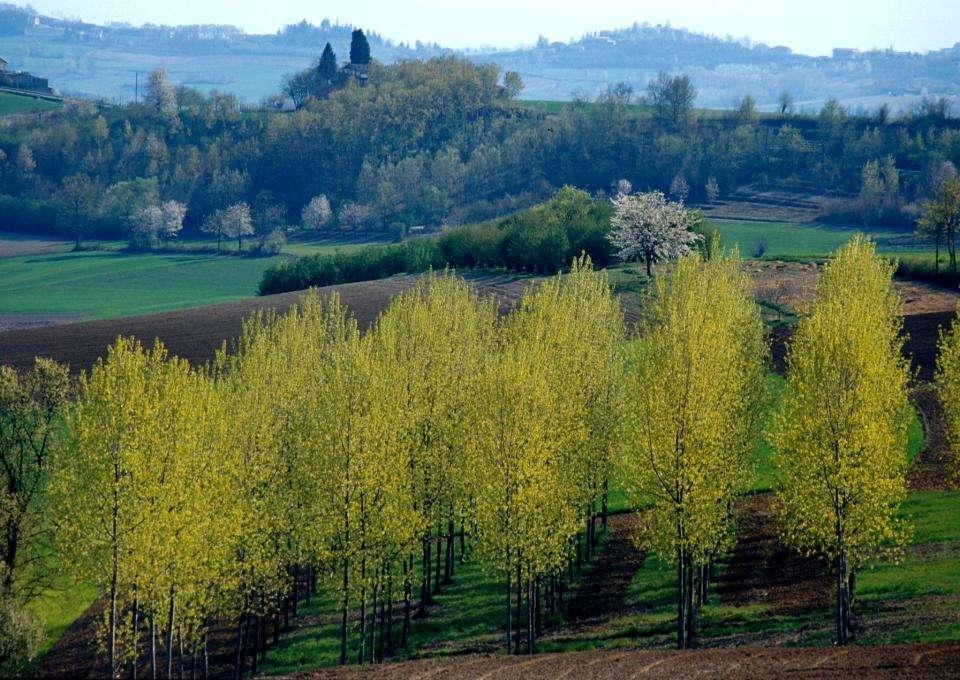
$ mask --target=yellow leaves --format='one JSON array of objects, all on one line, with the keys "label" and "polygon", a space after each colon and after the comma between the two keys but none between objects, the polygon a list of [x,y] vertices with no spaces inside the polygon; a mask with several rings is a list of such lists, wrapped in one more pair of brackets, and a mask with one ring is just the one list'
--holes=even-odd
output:
[{"label": "yellow leaves", "polygon": [[902,532],[893,515],[905,495],[908,368],[901,354],[902,344],[899,300],[891,284],[893,265],[876,256],[873,243],[857,235],[824,270],[810,315],[801,320],[790,350],[786,393],[776,418],[775,443],[782,487],[778,493],[786,538],[797,547],[813,549],[833,559],[843,552],[854,568],[886,544],[897,543]]},{"label": "yellow leaves", "polygon": [[680,260],[671,276],[658,278],[638,340],[633,344],[627,361],[631,368],[626,389],[626,440],[618,465],[633,504],[645,508],[646,531],[640,540],[670,561],[680,549],[704,561],[718,550],[729,535],[729,503],[746,482],[745,453],[752,450],[762,392],[766,350],[760,317],[736,258],[715,257],[705,262],[695,255]]}]

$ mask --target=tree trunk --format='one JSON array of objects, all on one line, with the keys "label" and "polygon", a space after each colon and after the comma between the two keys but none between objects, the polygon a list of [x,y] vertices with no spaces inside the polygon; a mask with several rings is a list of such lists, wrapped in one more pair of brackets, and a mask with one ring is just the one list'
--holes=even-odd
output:
[{"label": "tree trunk", "polygon": [[348,589],[349,579],[348,575],[349,571],[349,561],[344,558],[342,570],[342,590],[340,635],[341,639],[340,657],[339,662],[341,666],[347,664],[347,629],[349,598]]},{"label": "tree trunk", "polygon": [[516,590],[517,594],[516,601],[516,637],[514,645],[514,650],[516,654],[520,654],[521,648],[521,632],[522,610],[522,595],[523,591],[522,584],[520,559],[518,554],[516,569]]},{"label": "tree trunk", "polygon": [[423,540],[422,563],[422,578],[420,604],[418,610],[418,616],[426,616],[426,607],[431,603],[430,580],[431,550],[432,543],[428,533]]},{"label": "tree trunk", "polygon": [[682,548],[677,548],[677,555],[677,645],[678,649],[685,649],[686,645],[686,627],[685,622],[686,610],[685,606],[686,600],[684,591],[685,587],[685,558]]},{"label": "tree trunk", "polygon": [[511,654],[512,650],[512,588],[511,579],[512,571],[510,561],[510,549],[507,547],[506,554],[506,632],[506,637],[507,655]]},{"label": "tree trunk", "polygon": [[175,618],[175,589],[171,587],[169,596],[168,617],[168,627],[166,645],[167,643],[167,678],[171,678],[173,671],[173,641]]},{"label": "tree trunk", "polygon": [[366,595],[365,576],[365,558],[361,562],[361,577],[362,583],[360,593],[361,602],[359,614],[360,628],[359,632],[360,642],[358,656],[358,664],[362,665],[365,657],[366,631]]},{"label": "tree trunk", "polygon": [[460,551],[459,560],[462,564],[465,559],[465,528],[463,520],[461,520],[459,535]]},{"label": "tree trunk", "polygon": [[388,599],[387,626],[387,654],[391,656],[394,654],[394,634],[393,630],[394,616],[394,592],[392,589],[392,570],[388,575],[387,583]]},{"label": "tree trunk", "polygon": [[608,520],[609,486],[608,479],[604,478],[601,510],[602,516],[602,530],[606,533],[608,526]]},{"label": "tree trunk", "polygon": [[413,556],[412,553],[404,564],[404,619],[401,634],[401,646],[406,647],[408,640],[411,618],[412,580]]},{"label": "tree trunk", "polygon": [[441,557],[443,541],[442,533],[440,532],[438,527],[436,542],[435,574],[434,579],[434,592],[439,593],[441,584]]},{"label": "tree trunk", "polygon": [[446,544],[444,584],[450,584],[452,580],[454,557],[453,553],[454,545],[454,535],[455,529],[452,514],[448,519]]},{"label": "tree trunk", "polygon": [[836,623],[837,645],[845,645],[847,642],[848,615],[847,602],[847,587],[846,562],[845,551],[841,549],[837,559],[836,568],[836,584],[837,590],[836,609],[835,613]]},{"label": "tree trunk", "polygon": [[139,640],[140,614],[139,599],[135,595],[134,603],[133,626],[133,635],[132,639],[133,649],[133,655],[132,676],[133,680],[137,680],[137,675],[139,656]]},{"label": "tree trunk", "polygon": [[534,579],[528,577],[527,582],[527,627],[528,655],[533,656],[535,645],[534,628]]},{"label": "tree trunk", "polygon": [[156,680],[157,670],[156,647],[156,636],[155,617],[151,612],[149,625],[150,645],[150,666],[151,680]]},{"label": "tree trunk", "polygon": [[236,651],[234,669],[234,676],[235,680],[241,678],[244,670],[244,641],[246,622],[246,614],[241,614],[238,619]]}]

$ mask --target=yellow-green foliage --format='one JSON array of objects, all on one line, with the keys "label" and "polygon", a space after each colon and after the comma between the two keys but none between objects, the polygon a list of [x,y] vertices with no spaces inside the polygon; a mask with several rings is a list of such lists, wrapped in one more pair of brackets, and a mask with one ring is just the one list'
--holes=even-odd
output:
[{"label": "yellow-green foliage", "polygon": [[412,552],[436,539],[452,543],[454,522],[467,529],[478,556],[511,573],[519,564],[526,580],[561,571],[582,521],[594,513],[605,492],[611,452],[616,448],[623,326],[620,310],[607,282],[583,258],[567,276],[547,282],[524,300],[519,310],[500,324],[492,301],[481,301],[463,280],[448,274],[431,275],[395,301],[365,336],[335,297],[325,301],[312,292],[287,314],[259,314],[246,323],[236,347],[222,349],[210,369],[194,370],[158,345],[146,352],[134,341],[121,339],[81,382],[78,402],[67,418],[70,446],[60,462],[54,484],[62,525],[57,532],[65,560],[77,576],[91,580],[112,595],[104,636],[115,669],[141,646],[145,620],[163,634],[168,665],[175,640],[195,650],[212,622],[226,617],[249,621],[272,616],[291,593],[293,575],[302,567],[314,568],[341,608],[342,653],[346,659],[349,614],[359,608],[360,658],[365,658],[363,634],[386,597],[411,594]]},{"label": "yellow-green foliage", "polygon": [[790,544],[832,559],[844,558],[854,570],[879,549],[897,542],[901,532],[894,513],[905,496],[906,444],[908,420],[908,367],[902,356],[900,301],[892,286],[893,265],[877,257],[873,243],[858,236],[840,250],[822,274],[810,314],[801,320],[788,357],[787,382],[772,441],[777,449],[781,487],[778,492],[784,536]]},{"label": "yellow-green foliage", "polygon": [[952,323],[948,333],[941,333],[936,374],[936,383],[938,394],[945,418],[950,446],[958,464],[953,473],[960,478],[960,323],[956,318]]},{"label": "yellow-green foliage", "polygon": [[744,455],[753,448],[762,389],[766,351],[760,314],[749,293],[748,280],[736,258],[713,258],[704,262],[697,255],[681,259],[671,275],[657,279],[648,315],[640,330],[640,340],[633,344],[630,376],[626,391],[626,437],[619,466],[625,487],[635,506],[644,508],[641,542],[671,562],[688,556],[696,563],[708,562],[725,542],[731,532],[730,502],[749,480]]}]

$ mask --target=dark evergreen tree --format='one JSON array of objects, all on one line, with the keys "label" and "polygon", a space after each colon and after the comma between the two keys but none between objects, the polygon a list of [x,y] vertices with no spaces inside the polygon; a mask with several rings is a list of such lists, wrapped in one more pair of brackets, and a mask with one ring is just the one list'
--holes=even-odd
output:
[{"label": "dark evergreen tree", "polygon": [[337,75],[338,70],[336,56],[330,43],[328,42],[325,47],[319,62],[317,70],[319,80],[321,85],[328,86],[333,83]]},{"label": "dark evergreen tree", "polygon": [[369,44],[362,30],[363,29],[355,29],[352,34],[350,53],[350,60],[351,64],[360,65],[366,65],[370,63],[371,57]]}]

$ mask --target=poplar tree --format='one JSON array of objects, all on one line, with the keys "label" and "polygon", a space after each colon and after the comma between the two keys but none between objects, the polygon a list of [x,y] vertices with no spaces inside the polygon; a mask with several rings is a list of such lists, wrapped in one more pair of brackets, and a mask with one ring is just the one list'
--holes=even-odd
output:
[{"label": "poplar tree", "polygon": [[731,502],[747,481],[745,454],[755,443],[766,353],[761,318],[749,291],[748,277],[740,270],[738,258],[688,256],[679,260],[673,273],[656,279],[649,310],[628,358],[632,366],[626,386],[626,437],[619,463],[624,487],[635,507],[645,507],[638,542],[677,567],[677,646],[683,649],[694,645],[696,626],[696,586],[712,559],[730,543],[732,531]]},{"label": "poplar tree", "polygon": [[820,554],[834,564],[836,582],[836,633],[838,645],[846,643],[852,637],[851,614],[856,574],[870,558],[902,541],[903,531],[895,513],[905,496],[906,447],[909,406],[907,388],[909,369],[902,355],[900,300],[892,285],[893,264],[878,257],[873,243],[859,234],[837,252],[818,283],[811,312],[800,321],[787,362],[787,385],[776,420],[775,444],[781,485],[777,493],[785,541],[806,552]]}]

